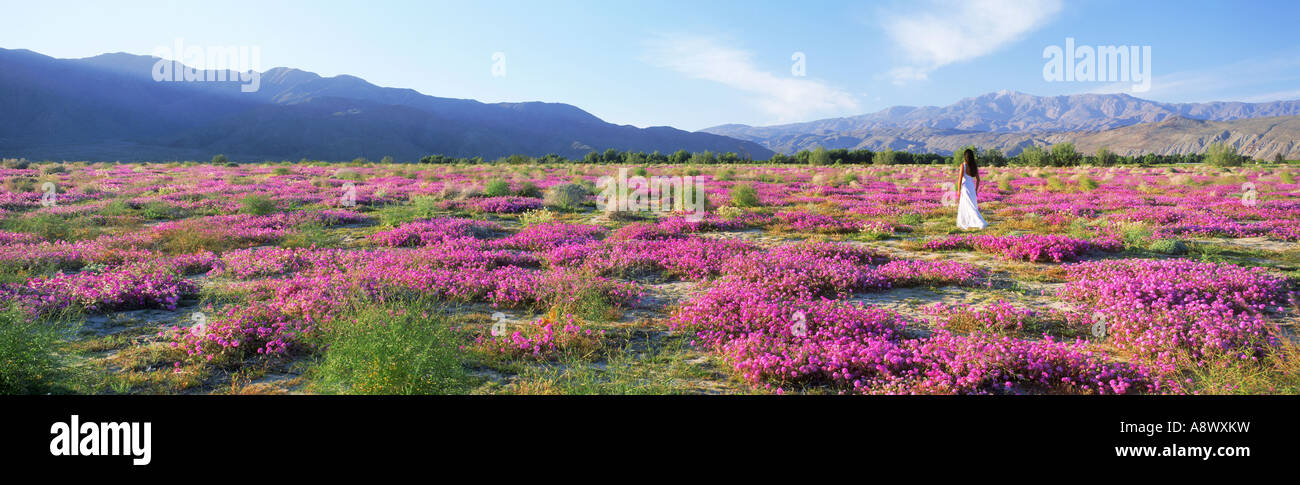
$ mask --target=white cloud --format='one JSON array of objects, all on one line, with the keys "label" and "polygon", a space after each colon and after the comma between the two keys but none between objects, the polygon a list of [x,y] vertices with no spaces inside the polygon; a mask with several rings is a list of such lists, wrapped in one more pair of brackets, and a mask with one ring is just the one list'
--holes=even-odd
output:
[{"label": "white cloud", "polygon": [[901,49],[909,64],[892,69],[889,74],[896,84],[927,79],[930,72],[946,65],[987,55],[1046,24],[1061,10],[1061,0],[930,0],[923,3],[925,11],[895,12],[882,14],[882,26],[888,35]]},{"label": "white cloud", "polygon": [[822,114],[842,114],[847,111],[856,111],[858,106],[855,96],[819,81],[790,74],[779,75],[760,70],[753,62],[753,53],[729,46],[713,37],[678,35],[663,35],[646,41],[646,60],[658,67],[671,69],[693,78],[713,81],[751,94],[759,108],[776,117],[776,122],[798,121]]},{"label": "white cloud", "polygon": [[[1278,86],[1293,86],[1298,77],[1296,71],[1300,66],[1300,51],[1290,49],[1232,62],[1216,62],[1207,60],[1202,68],[1174,72],[1154,76],[1150,91],[1135,96],[1165,102],[1200,102],[1223,101],[1264,102],[1300,98],[1300,90],[1287,88],[1279,90]],[[1087,84],[1081,85],[1077,93],[1090,93],[1107,94],[1124,93],[1131,94],[1131,83],[1107,83],[1094,85]]]}]

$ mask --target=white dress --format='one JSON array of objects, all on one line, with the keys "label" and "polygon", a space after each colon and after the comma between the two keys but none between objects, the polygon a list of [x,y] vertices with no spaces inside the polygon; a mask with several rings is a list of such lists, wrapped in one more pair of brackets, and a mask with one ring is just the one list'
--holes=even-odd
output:
[{"label": "white dress", "polygon": [[976,199],[976,183],[974,178],[964,174],[962,174],[963,181],[959,196],[957,216],[956,220],[957,226],[961,229],[982,229],[987,226],[979,211]]}]

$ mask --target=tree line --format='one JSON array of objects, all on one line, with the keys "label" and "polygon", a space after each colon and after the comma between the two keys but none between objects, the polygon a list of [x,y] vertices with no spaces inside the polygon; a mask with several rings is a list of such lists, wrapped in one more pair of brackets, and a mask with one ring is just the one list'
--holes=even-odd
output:
[{"label": "tree line", "polygon": [[[732,152],[715,153],[710,151],[692,152],[681,150],[672,153],[608,150],[588,152],[581,160],[573,160],[557,154],[534,157],[523,155],[512,155],[494,160],[496,164],[541,164],[575,162],[594,164],[735,164],[756,163],[821,165],[854,164],[903,165],[959,164],[964,150],[969,148],[975,152],[978,163],[982,166],[1030,166],[1043,167],[1145,165],[1189,163],[1207,163],[1219,166],[1239,166],[1247,160],[1228,144],[1212,143],[1204,154],[1184,154],[1166,155],[1148,154],[1129,156],[1116,154],[1104,146],[1091,155],[1078,152],[1074,144],[1066,142],[1046,147],[1028,146],[1015,156],[1007,157],[999,149],[981,149],[973,145],[957,149],[950,155],[889,150],[875,151],[864,149],[827,149],[823,147],[799,151],[791,155],[777,153],[768,160],[752,160],[748,156]],[[485,163],[481,157],[464,158],[439,155],[430,155],[419,159],[420,164],[472,164]],[[1284,161],[1279,153],[1275,161]]]}]

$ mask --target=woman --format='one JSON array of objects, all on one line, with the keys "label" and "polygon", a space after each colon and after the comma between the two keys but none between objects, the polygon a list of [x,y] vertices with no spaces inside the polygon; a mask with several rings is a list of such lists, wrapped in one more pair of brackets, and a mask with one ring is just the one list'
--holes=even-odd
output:
[{"label": "woman", "polygon": [[956,222],[959,229],[983,229],[987,225],[979,211],[976,198],[981,181],[973,150],[967,148],[963,153],[963,162],[960,168],[957,186],[960,189]]}]

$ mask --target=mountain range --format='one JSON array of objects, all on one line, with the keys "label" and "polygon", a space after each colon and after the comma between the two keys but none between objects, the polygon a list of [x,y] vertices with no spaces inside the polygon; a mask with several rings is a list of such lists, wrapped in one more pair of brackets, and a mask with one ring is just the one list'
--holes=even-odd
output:
[{"label": "mountain range", "polygon": [[871,114],[773,126],[721,125],[693,133],[669,127],[638,127],[612,124],[569,104],[541,102],[493,103],[425,95],[411,89],[380,87],[352,75],[328,77],[281,66],[261,73],[258,91],[242,92],[243,81],[159,82],[153,79],[156,57],[117,53],[81,59],[57,59],[27,50],[0,50],[0,156],[90,161],[205,160],[220,152],[237,161],[314,159],[336,161],[389,156],[408,162],[430,154],[491,159],[514,154],[537,156],[553,153],[572,158],[607,149],[646,151],[735,152],[758,161],[815,147],[948,153],[970,145],[1014,155],[1029,146],[1074,142],[1081,152],[1091,152],[1103,146],[1121,155],[1202,153],[1213,142],[1225,142],[1253,158],[1268,158],[1280,153],[1291,159],[1300,158],[1300,100],[1268,102],[1160,103],[1123,94],[1088,94],[1043,97],[1006,90],[964,99],[946,107],[895,106]]},{"label": "mountain range", "polygon": [[[891,107],[872,114],[762,127],[733,124],[707,128],[702,131],[755,142],[785,154],[817,147],[947,153],[968,145],[999,149],[1012,156],[1027,146],[1073,141],[1081,145],[1111,142],[1116,153],[1201,153],[1207,144],[1218,141],[1235,144],[1244,155],[1269,157],[1278,150],[1300,156],[1294,117],[1300,115],[1300,100],[1259,103],[1227,102],[1195,103],[1160,103],[1123,94],[1087,94],[1045,97],[1010,91],[1001,91],[964,99],[946,107]],[[1279,118],[1271,123],[1239,122],[1262,118]],[[1160,138],[1141,138],[1134,133],[1160,133]]]},{"label": "mountain range", "polygon": [[47,159],[92,160],[204,160],[220,152],[234,160],[255,161],[305,158],[336,161],[389,156],[409,162],[430,154],[491,159],[512,154],[540,156],[550,153],[579,158],[592,150],[691,151],[735,152],[756,159],[767,159],[774,153],[760,145],[719,135],[659,127],[642,128],[608,123],[574,106],[555,102],[483,103],[473,100],[427,96],[414,90],[380,87],[353,76],[323,77],[308,71],[279,67],[261,73],[260,90],[242,93],[239,81],[186,82],[154,81],[152,72],[158,58],[118,53],[79,59],[57,59],[27,50],[0,50],[0,155]]}]

